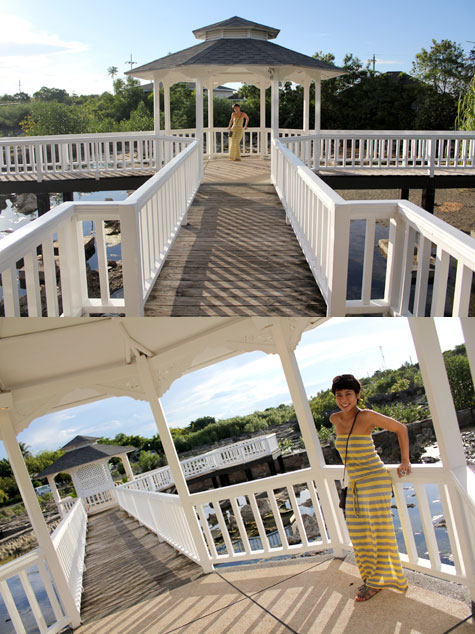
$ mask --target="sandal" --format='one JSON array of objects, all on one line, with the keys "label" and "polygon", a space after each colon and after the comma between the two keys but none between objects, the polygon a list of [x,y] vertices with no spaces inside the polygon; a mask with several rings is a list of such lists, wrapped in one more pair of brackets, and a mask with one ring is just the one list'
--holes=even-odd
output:
[{"label": "sandal", "polygon": [[356,602],[363,602],[368,600],[372,598],[381,591],[381,589],[375,588],[370,587],[364,584],[358,589],[358,593],[355,599]]}]

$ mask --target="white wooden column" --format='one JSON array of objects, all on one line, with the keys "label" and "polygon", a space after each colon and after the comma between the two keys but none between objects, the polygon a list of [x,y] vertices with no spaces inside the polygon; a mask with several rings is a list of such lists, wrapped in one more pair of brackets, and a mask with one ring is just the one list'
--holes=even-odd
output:
[{"label": "white wooden column", "polygon": [[158,78],[155,78],[153,84],[154,90],[153,94],[154,112],[154,129],[155,135],[159,133],[161,128],[160,117],[160,82]]},{"label": "white wooden column", "polygon": [[208,134],[207,143],[207,154],[210,159],[214,156],[215,148],[214,120],[214,81],[209,81],[207,86],[208,98],[208,124],[207,126],[209,130]]},{"label": "white wooden column", "polygon": [[303,99],[303,130],[304,134],[309,132],[309,127],[310,103],[310,80],[306,79],[303,83],[304,96]]},{"label": "white wooden column", "polygon": [[59,494],[54,477],[54,475],[48,475],[47,477],[48,483],[51,489],[52,494],[61,518],[65,515],[63,507],[60,503],[60,498]]},{"label": "white wooden column", "polygon": [[433,318],[409,318],[409,323],[416,351],[436,435],[441,459],[443,465],[453,470],[461,467],[466,468],[466,461],[461,436],[446,370],[435,325]]},{"label": "white wooden column", "polygon": [[164,122],[165,128],[165,132],[168,136],[170,134],[171,126],[170,103],[170,82],[162,82],[164,89],[164,115],[165,120]]},{"label": "white wooden column", "polygon": [[271,90],[272,97],[271,110],[271,120],[272,138],[279,138],[279,81],[276,79],[272,79]]},{"label": "white wooden column", "polygon": [[268,154],[267,142],[266,131],[266,109],[265,96],[266,88],[263,82],[260,86],[260,147],[261,155],[264,156]]},{"label": "white wooden column", "polygon": [[318,492],[323,511],[326,524],[336,557],[343,555],[343,534],[338,521],[343,519],[338,517],[336,512],[341,512],[337,510],[332,502],[332,498],[329,487],[335,485],[326,478],[322,469],[326,466],[318,435],[294,352],[290,348],[285,331],[289,324],[277,319],[272,326],[273,337],[282,365],[294,407],[313,476],[317,484]]},{"label": "white wooden column", "polygon": [[125,472],[127,476],[129,481],[133,481],[134,480],[134,476],[130,463],[128,456],[126,453],[119,455],[122,460]]},{"label": "white wooden column", "polygon": [[315,101],[314,105],[315,109],[315,119],[314,128],[316,133],[320,132],[321,128],[321,80],[319,79],[314,81],[315,93]]},{"label": "white wooden column", "polygon": [[15,479],[19,489],[39,546],[45,556],[48,568],[51,574],[65,613],[69,619],[73,629],[81,624],[80,614],[76,606],[73,596],[70,591],[66,577],[53,544],[28,472],[15,434],[14,428],[8,411],[0,411],[0,431]]},{"label": "white wooden column", "polygon": [[197,517],[190,498],[190,494],[173,441],[154,382],[149,360],[143,355],[137,357],[136,362],[141,384],[144,390],[146,397],[150,404],[157,428],[174,481],[198,554],[201,565],[205,573],[213,572],[213,566],[209,560],[209,555]]}]

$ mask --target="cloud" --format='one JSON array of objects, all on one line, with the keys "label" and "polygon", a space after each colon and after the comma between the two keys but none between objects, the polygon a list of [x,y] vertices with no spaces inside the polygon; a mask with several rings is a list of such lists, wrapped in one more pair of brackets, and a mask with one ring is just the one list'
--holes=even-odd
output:
[{"label": "cloud", "polygon": [[108,88],[107,73],[99,74],[94,70],[90,56],[84,54],[88,52],[88,46],[81,41],[65,39],[54,33],[37,29],[33,23],[22,18],[0,11],[0,24],[2,24],[2,41],[0,45],[0,93],[11,94],[17,92],[19,80],[22,91],[31,95],[43,86],[64,88],[70,93],[75,92],[80,94],[100,93]]}]

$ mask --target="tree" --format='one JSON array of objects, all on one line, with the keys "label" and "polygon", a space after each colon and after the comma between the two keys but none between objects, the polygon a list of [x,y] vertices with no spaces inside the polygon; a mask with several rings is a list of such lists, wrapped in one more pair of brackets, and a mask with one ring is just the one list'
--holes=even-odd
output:
[{"label": "tree", "polygon": [[20,123],[23,130],[28,136],[37,136],[67,134],[82,133],[87,131],[87,119],[81,108],[52,101],[53,102],[38,103],[33,106],[31,113],[24,118]]},{"label": "tree", "polygon": [[113,85],[115,76],[118,74],[118,68],[114,66],[110,66],[107,70],[107,74],[112,78]]},{"label": "tree", "polygon": [[466,90],[460,97],[458,103],[457,115],[455,123],[456,130],[475,130],[475,74],[474,74]]},{"label": "tree", "polygon": [[55,101],[61,103],[71,103],[71,100],[66,90],[62,89],[42,87],[41,89],[33,94],[33,99],[37,101]]},{"label": "tree", "polygon": [[450,40],[443,40],[438,42],[433,38],[431,48],[427,50],[423,48],[420,53],[416,54],[416,60],[412,66],[412,74],[422,81],[430,85],[439,93],[447,93],[456,97],[465,89],[471,78],[469,59],[465,55],[464,51],[461,46]]}]

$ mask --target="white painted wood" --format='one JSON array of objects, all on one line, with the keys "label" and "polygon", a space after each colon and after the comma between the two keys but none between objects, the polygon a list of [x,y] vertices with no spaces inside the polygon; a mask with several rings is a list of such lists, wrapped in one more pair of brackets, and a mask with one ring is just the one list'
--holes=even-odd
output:
[{"label": "white painted wood", "polygon": [[415,317],[424,317],[427,299],[428,281],[429,274],[432,243],[421,234],[419,238],[417,250],[417,269],[414,304],[413,313]]},{"label": "white painted wood", "polygon": [[415,318],[409,320],[412,335],[415,346],[432,417],[442,463],[446,468],[455,469],[461,467],[466,468],[466,462],[455,410],[435,324],[432,318],[419,319]]},{"label": "white painted wood", "polygon": [[272,138],[279,138],[279,81],[273,78],[271,85],[271,122]]},{"label": "white painted wood", "polygon": [[366,223],[363,271],[362,292],[362,298],[363,304],[369,304],[371,299],[372,274],[373,268],[374,251],[375,229],[376,223],[374,219],[368,219]]},{"label": "white painted wood", "polygon": [[454,293],[453,310],[452,315],[463,317],[468,315],[470,306],[471,293],[473,273],[469,268],[458,262]]},{"label": "white painted wood", "polygon": [[200,564],[206,574],[213,570],[196,514],[190,500],[190,495],[186,481],[182,471],[174,443],[169,430],[153,380],[153,375],[148,360],[143,356],[138,356],[136,360],[137,369],[140,377],[140,381],[149,402],[172,474],[178,494],[182,503],[187,523],[193,539],[194,545],[198,554]]},{"label": "white painted wood", "polygon": [[[307,397],[294,352],[289,348],[288,341],[284,331],[285,327],[284,322],[280,321],[272,326],[273,338],[280,358],[295,411],[311,468],[315,479],[318,483],[323,477],[322,469],[325,463],[320,443]],[[333,506],[330,498],[321,490],[321,501],[328,529],[335,553],[341,552],[342,545],[339,541],[339,537],[336,525],[336,510]]]},{"label": "white painted wood", "polygon": [[431,317],[440,316],[445,316],[445,310],[447,287],[450,259],[450,255],[443,249],[441,245],[438,245],[436,255],[435,273],[433,289],[433,296],[431,308]]},{"label": "white painted wood", "polygon": [[73,628],[80,625],[80,614],[70,590],[45,521],[15,436],[14,429],[8,411],[0,411],[0,432],[21,495],[40,548],[42,549],[45,555],[49,570],[54,580],[56,589]]}]

